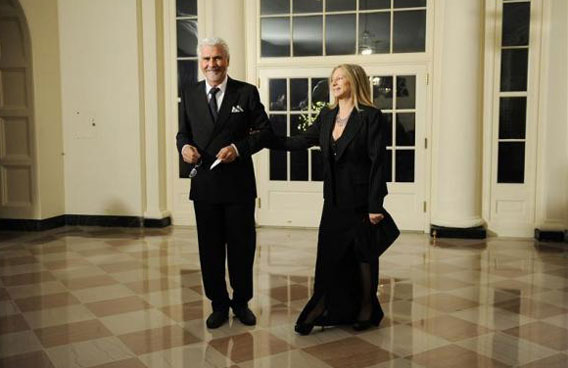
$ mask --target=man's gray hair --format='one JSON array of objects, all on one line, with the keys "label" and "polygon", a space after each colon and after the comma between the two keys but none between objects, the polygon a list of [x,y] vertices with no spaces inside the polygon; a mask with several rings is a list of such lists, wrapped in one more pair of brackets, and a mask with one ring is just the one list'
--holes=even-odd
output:
[{"label": "man's gray hair", "polygon": [[228,60],[230,57],[229,47],[225,40],[219,37],[209,37],[201,40],[200,41],[198,45],[197,50],[198,56],[201,56],[201,51],[203,47],[208,46],[216,46],[220,47],[227,58]]}]

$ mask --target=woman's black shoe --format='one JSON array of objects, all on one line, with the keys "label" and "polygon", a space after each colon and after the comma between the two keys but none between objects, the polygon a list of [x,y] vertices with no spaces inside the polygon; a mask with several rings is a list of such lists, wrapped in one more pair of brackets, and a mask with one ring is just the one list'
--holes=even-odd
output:
[{"label": "woman's black shoe", "polygon": [[357,331],[362,331],[366,330],[371,327],[374,326],[378,327],[384,316],[382,309],[381,309],[379,313],[375,313],[373,317],[371,319],[364,321],[356,321],[352,326],[353,329]]},{"label": "woman's black shoe", "polygon": [[[368,321],[358,321],[353,324],[353,329],[357,331],[362,331],[366,330],[371,327],[374,323],[370,320],[366,320]],[[375,325],[378,326],[378,324]]]},{"label": "woman's black shoe", "polygon": [[314,324],[302,323],[297,323],[295,326],[295,332],[296,332],[301,335],[309,335],[311,332],[314,326]]}]

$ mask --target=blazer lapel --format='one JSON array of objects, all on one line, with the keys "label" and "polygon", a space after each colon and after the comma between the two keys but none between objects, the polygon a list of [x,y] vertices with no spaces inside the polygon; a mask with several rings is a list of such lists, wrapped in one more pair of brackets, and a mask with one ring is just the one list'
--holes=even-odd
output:
[{"label": "blazer lapel", "polygon": [[205,82],[203,81],[199,83],[194,91],[194,98],[193,102],[195,105],[195,110],[197,114],[193,132],[194,139],[201,149],[205,149],[212,135],[214,128],[214,124],[209,110],[207,98],[205,91]]},{"label": "blazer lapel", "polygon": [[345,151],[346,148],[353,139],[357,133],[361,126],[361,119],[358,111],[354,110],[351,114],[347,124],[346,125],[345,129],[337,143],[337,148],[336,161],[339,160]]},{"label": "blazer lapel", "polygon": [[325,157],[329,157],[329,148],[331,136],[331,132],[333,128],[333,123],[338,110],[338,108],[333,110],[329,110],[327,114],[323,117],[320,135],[320,144],[322,153]]}]

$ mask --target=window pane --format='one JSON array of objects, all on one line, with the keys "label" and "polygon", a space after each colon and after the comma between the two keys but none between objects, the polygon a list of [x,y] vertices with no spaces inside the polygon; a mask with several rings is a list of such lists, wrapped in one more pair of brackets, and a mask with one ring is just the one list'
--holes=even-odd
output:
[{"label": "window pane", "polygon": [[327,78],[312,78],[312,103],[320,102],[329,103],[329,87],[328,83],[329,83]]},{"label": "window pane", "polygon": [[287,108],[287,94],[286,79],[269,79],[269,110],[275,111],[286,110]]},{"label": "window pane", "polygon": [[322,12],[322,1],[320,0],[293,0],[293,13],[305,13],[318,12]]},{"label": "window pane", "polygon": [[332,15],[326,17],[326,55],[338,55],[355,54],[355,39],[356,35],[355,24],[355,15]]},{"label": "window pane", "polygon": [[390,13],[387,12],[360,14],[359,19],[359,53],[366,54],[389,53],[390,49]]},{"label": "window pane", "polygon": [[261,15],[290,13],[290,4],[289,0],[261,0]]},{"label": "window pane", "polygon": [[180,93],[182,86],[187,86],[192,84],[197,81],[197,60],[180,60],[177,62],[178,68],[178,96]]},{"label": "window pane", "polygon": [[177,20],[177,39],[178,57],[192,57],[197,55],[198,33],[196,20]]},{"label": "window pane", "polygon": [[524,183],[525,150],[525,146],[524,142],[499,142],[498,161],[498,183]]},{"label": "window pane", "polygon": [[294,111],[302,110],[306,110],[308,107],[308,78],[302,78],[300,79],[290,79],[290,110],[296,110]]},{"label": "window pane", "polygon": [[396,105],[397,109],[415,109],[416,89],[416,76],[398,76],[397,78]]},{"label": "window pane", "polygon": [[527,3],[518,3],[504,4],[503,9],[503,19],[502,42],[502,46],[517,46],[528,45],[529,40],[530,18],[530,3],[526,2]]},{"label": "window pane", "polygon": [[502,49],[501,70],[501,91],[526,91],[527,87],[528,52],[528,49]]},{"label": "window pane", "polygon": [[318,56],[322,55],[322,47],[323,33],[322,16],[311,16],[307,17],[293,17],[293,56]]},{"label": "window pane", "polygon": [[[181,87],[191,85],[197,81],[197,61],[193,60],[179,60],[177,63],[178,71],[177,69],[178,83],[178,96],[181,96]],[[180,154],[179,159],[179,174],[178,172],[180,178],[188,178],[193,165],[184,162]]]},{"label": "window pane", "polygon": [[326,0],[326,10],[327,12],[338,11],[344,11],[355,10],[356,8],[356,0]]},{"label": "window pane", "polygon": [[395,177],[395,182],[414,182],[414,150],[396,150]]},{"label": "window pane", "polygon": [[267,57],[290,56],[290,23],[289,18],[267,18],[261,20],[261,57]]},{"label": "window pane", "polygon": [[387,182],[392,182],[392,166],[393,168],[392,161],[392,153],[393,151],[387,148],[385,161],[384,172],[385,178]]},{"label": "window pane", "polygon": [[[285,151],[270,150],[270,180],[287,180],[287,155]],[[271,115],[270,118],[271,124],[275,135],[280,136],[287,136],[286,125],[286,115]]]},{"label": "window pane", "polygon": [[381,9],[385,9],[390,8],[390,0],[359,0],[359,9],[362,10]]},{"label": "window pane", "polygon": [[396,113],[396,146],[415,146],[415,113]]},{"label": "window pane", "polygon": [[274,135],[279,136],[287,136],[287,116],[283,114],[272,114],[269,116],[274,134]]},{"label": "window pane", "polygon": [[425,7],[426,5],[426,0],[394,0],[394,8],[402,8],[421,7]]},{"label": "window pane", "polygon": [[392,109],[393,103],[392,97],[393,95],[393,77],[391,76],[383,77],[385,76],[376,76],[372,78],[373,95],[374,103],[377,108],[382,109]]},{"label": "window pane", "polygon": [[393,42],[393,52],[401,53],[408,52],[425,52],[426,20],[426,10],[419,10],[417,11],[400,11],[394,13]]},{"label": "window pane", "polygon": [[[294,151],[290,153],[291,166],[290,167],[290,180],[295,181],[308,181],[308,150],[302,151]],[[298,125],[300,120],[300,115],[294,114],[290,116],[290,137],[299,134]]]},{"label": "window pane", "polygon": [[385,113],[383,111],[383,121],[384,127],[383,125],[385,141],[387,146],[392,146],[393,138],[393,113],[389,112]]},{"label": "window pane", "polygon": [[306,150],[304,151],[294,151],[290,153],[290,161],[291,166],[290,175],[290,181],[308,181],[308,151]]},{"label": "window pane", "polygon": [[177,0],[176,3],[176,14],[178,17],[187,16],[197,16],[197,0]]},{"label": "window pane", "polygon": [[312,167],[311,178],[312,181],[323,181],[323,160],[321,151],[317,149],[309,151],[311,152]]},{"label": "window pane", "polygon": [[499,139],[525,139],[526,117],[526,97],[502,97],[500,100],[499,129]]}]

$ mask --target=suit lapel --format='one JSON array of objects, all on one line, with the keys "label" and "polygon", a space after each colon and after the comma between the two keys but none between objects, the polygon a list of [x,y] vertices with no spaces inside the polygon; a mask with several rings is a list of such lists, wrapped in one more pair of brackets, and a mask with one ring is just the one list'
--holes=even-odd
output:
[{"label": "suit lapel", "polygon": [[336,161],[339,160],[345,151],[346,148],[356,135],[359,130],[361,126],[361,120],[359,112],[355,108],[351,114],[347,124],[343,133],[337,143],[337,148]]},{"label": "suit lapel", "polygon": [[212,135],[214,128],[214,124],[209,110],[207,98],[205,91],[205,82],[203,81],[199,83],[194,91],[192,104],[195,104],[196,118],[193,131],[194,139],[201,149],[205,149]]},{"label": "suit lapel", "polygon": [[227,122],[231,112],[231,108],[233,107],[236,100],[238,96],[233,80],[230,78],[228,78],[227,86],[219,112],[217,120],[214,125],[215,127],[211,136],[215,136],[224,126]]}]

